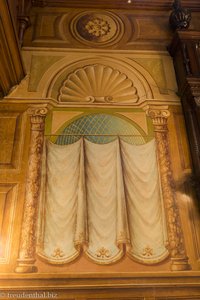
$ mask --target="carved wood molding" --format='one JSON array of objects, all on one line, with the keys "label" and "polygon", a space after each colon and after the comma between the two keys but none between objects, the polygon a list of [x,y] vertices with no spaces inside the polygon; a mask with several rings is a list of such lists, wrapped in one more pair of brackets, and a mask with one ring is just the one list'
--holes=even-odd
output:
[{"label": "carved wood molding", "polygon": [[144,273],[142,275],[137,272],[130,274],[120,272],[116,273],[107,273],[101,274],[99,273],[93,274],[89,272],[85,273],[73,274],[45,273],[26,275],[26,276],[18,274],[1,274],[0,285],[4,293],[11,292],[16,294],[26,292],[30,294],[37,291],[39,293],[46,291],[50,291],[58,296],[51,299],[76,299],[92,300],[96,299],[125,300],[134,300],[134,298],[139,297],[146,300],[195,300],[200,299],[200,279],[199,272],[193,272],[189,271],[179,276],[175,273],[169,272],[158,273],[154,272]]},{"label": "carved wood molding", "polygon": [[8,94],[11,88],[19,83],[25,75],[25,71],[24,69],[20,51],[16,33],[13,23],[8,5],[6,0],[1,0],[0,19],[0,50],[1,54],[0,61],[0,94],[4,94],[1,96],[4,96]]},{"label": "carved wood molding", "polygon": [[171,270],[174,271],[188,270],[190,267],[188,263],[188,257],[187,257],[184,243],[184,239],[181,224],[178,207],[176,201],[174,187],[173,177],[171,167],[171,161],[169,149],[167,120],[170,115],[168,110],[164,107],[158,108],[151,107],[147,112],[148,116],[151,118],[154,126],[155,136],[157,147],[158,163],[159,161],[161,183],[162,191],[164,202],[168,232],[168,247],[171,257]]},{"label": "carved wood molding", "polygon": [[36,272],[37,268],[34,266],[35,258],[35,246],[36,248],[35,233],[37,214],[38,200],[40,188],[40,180],[42,153],[44,137],[44,132],[45,118],[47,113],[47,109],[44,105],[43,107],[34,106],[29,108],[27,112],[30,117],[31,125],[31,136],[29,152],[29,158],[27,175],[25,201],[24,208],[24,212],[21,235],[21,239],[19,255],[18,264],[15,271],[19,273],[23,273]]},{"label": "carved wood molding", "polygon": [[[120,9],[118,8],[129,9],[142,9],[140,8],[147,9],[164,10],[168,10],[168,11],[172,9],[172,1],[166,0],[165,1],[161,0],[154,1],[142,0],[136,0],[129,2],[127,1],[123,2],[119,0],[102,0],[98,1],[88,0],[87,1],[83,0],[75,0],[77,1],[70,0],[66,2],[65,0],[56,0],[58,1],[50,0],[33,0],[32,2],[34,6],[46,6],[69,7],[76,7],[81,8],[79,7],[101,8],[113,8]],[[182,0],[182,5],[191,9],[191,10],[198,11],[200,10],[200,4],[198,0]]]}]

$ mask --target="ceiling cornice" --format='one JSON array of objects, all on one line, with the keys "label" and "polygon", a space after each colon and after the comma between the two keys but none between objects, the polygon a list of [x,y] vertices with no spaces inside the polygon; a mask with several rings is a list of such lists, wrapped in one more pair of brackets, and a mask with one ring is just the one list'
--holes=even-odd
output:
[{"label": "ceiling cornice", "polygon": [[[141,9],[156,10],[165,10],[169,11],[173,9],[172,8],[173,0],[117,0],[96,0],[98,1],[90,0],[55,0],[57,1],[51,0],[32,0],[33,5],[36,6],[60,7],[87,8],[92,8],[105,9],[103,8],[112,9],[126,9],[137,10]],[[181,2],[183,7],[191,9],[193,11],[200,11],[200,0],[182,0]],[[127,2],[131,1],[131,3]]]}]

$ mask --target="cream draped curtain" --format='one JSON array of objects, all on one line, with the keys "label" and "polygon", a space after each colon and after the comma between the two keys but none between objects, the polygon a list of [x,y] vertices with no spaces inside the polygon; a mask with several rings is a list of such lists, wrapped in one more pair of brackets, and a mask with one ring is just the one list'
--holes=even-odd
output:
[{"label": "cream draped curtain", "polygon": [[155,144],[154,140],[143,145],[132,145],[118,139],[107,144],[96,144],[82,138],[73,144],[61,146],[47,141],[45,147],[43,165],[43,173],[38,232],[38,254],[51,263],[66,263],[72,261],[83,252],[96,263],[107,264],[117,261],[126,253],[132,258],[147,264],[159,262],[167,256],[168,252],[165,247],[166,237],[165,221],[159,182],[159,177],[157,166]]}]

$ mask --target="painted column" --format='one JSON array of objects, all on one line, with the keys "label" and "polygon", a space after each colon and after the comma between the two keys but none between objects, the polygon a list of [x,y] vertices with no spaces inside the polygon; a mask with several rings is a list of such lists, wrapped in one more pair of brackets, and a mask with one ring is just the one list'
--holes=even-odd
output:
[{"label": "painted column", "polygon": [[20,248],[19,253],[19,257],[17,261],[17,266],[14,272],[22,273],[26,273],[37,272],[37,268],[34,266],[35,260],[36,239],[35,235],[36,229],[36,224],[38,209],[38,202],[40,187],[41,166],[42,158],[42,153],[44,138],[44,133],[45,119],[47,112],[47,108],[43,106],[34,106],[29,108],[27,112],[30,117],[31,125],[31,132],[29,154],[28,169],[27,173],[26,188],[25,196],[24,211],[21,234]]},{"label": "painted column", "polygon": [[152,120],[154,127],[155,136],[157,147],[157,154],[159,163],[161,184],[165,210],[167,224],[168,234],[168,243],[167,247],[170,253],[171,259],[171,271],[181,271],[190,269],[190,265],[188,263],[188,258],[186,254],[182,229],[178,207],[176,201],[175,193],[174,184],[171,167],[171,162],[169,150],[168,133],[167,121],[170,114],[166,107],[157,108],[150,107],[147,112],[148,115]]}]

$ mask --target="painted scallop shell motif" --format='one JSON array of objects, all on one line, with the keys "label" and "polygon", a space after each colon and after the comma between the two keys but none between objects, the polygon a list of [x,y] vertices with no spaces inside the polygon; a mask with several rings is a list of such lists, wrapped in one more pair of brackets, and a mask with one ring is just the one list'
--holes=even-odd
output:
[{"label": "painted scallop shell motif", "polygon": [[58,101],[63,102],[81,102],[88,103],[92,102],[97,103],[136,103],[139,98],[137,92],[137,90],[134,86],[132,81],[124,74],[117,70],[105,65],[99,64],[91,65],[78,69],[74,72],[70,74],[64,82],[60,90]]}]

